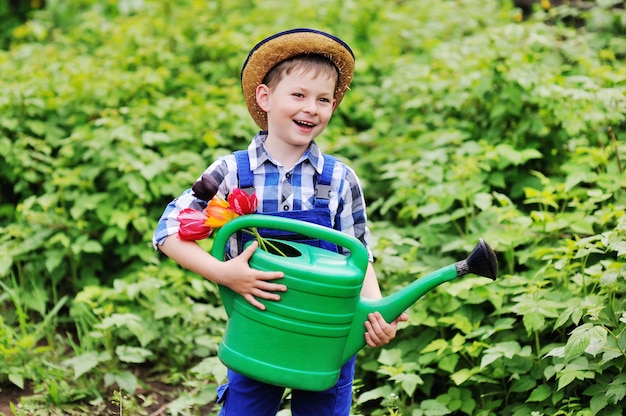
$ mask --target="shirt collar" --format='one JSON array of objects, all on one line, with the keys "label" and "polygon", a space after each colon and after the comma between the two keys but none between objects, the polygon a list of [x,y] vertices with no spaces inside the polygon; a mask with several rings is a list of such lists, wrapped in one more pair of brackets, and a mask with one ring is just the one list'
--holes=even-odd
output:
[{"label": "shirt collar", "polygon": [[[248,148],[251,171],[255,170],[266,162],[269,162],[276,165],[267,151],[264,145],[264,142],[267,138],[267,131],[260,131],[254,138]],[[297,164],[303,163],[307,161],[312,165],[318,174],[321,174],[323,169],[323,159],[321,156],[321,151],[315,142],[311,142],[311,143]]]}]

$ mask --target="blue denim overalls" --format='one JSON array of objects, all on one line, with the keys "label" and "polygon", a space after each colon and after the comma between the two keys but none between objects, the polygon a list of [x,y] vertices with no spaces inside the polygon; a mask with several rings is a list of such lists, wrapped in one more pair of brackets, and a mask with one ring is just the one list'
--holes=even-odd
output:
[{"label": "blue denim overalls", "polygon": [[[220,416],[274,416],[278,412],[285,388],[267,384],[243,376],[228,369],[228,383],[218,388],[218,403],[224,403]],[[342,367],[338,383],[328,390],[320,392],[293,390],[291,400],[292,416],[348,416],[351,409],[355,356]],[[309,210],[267,213],[263,214],[293,218],[325,226],[332,227],[329,207],[328,209],[332,175],[336,159],[328,155],[324,155],[324,167],[321,175],[317,178],[315,207]],[[251,194],[254,189],[253,182],[254,176],[250,169],[248,154],[246,150],[234,152],[236,157],[240,188]],[[296,234],[278,230],[258,229],[262,236],[267,237],[295,240],[337,252],[337,248],[333,243],[317,240],[309,240]],[[243,232],[238,238],[240,252],[244,243],[252,238]]]}]

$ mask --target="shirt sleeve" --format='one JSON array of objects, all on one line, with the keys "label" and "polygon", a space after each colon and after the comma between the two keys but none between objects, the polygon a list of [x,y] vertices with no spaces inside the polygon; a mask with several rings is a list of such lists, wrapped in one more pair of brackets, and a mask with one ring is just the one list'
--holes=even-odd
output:
[{"label": "shirt sleeve", "polygon": [[338,226],[339,230],[355,237],[361,241],[367,249],[370,261],[373,261],[373,255],[370,245],[370,231],[367,225],[366,205],[361,184],[359,179],[355,172],[349,167],[342,163],[342,169],[343,171],[341,185],[339,189],[339,203],[335,222]]}]

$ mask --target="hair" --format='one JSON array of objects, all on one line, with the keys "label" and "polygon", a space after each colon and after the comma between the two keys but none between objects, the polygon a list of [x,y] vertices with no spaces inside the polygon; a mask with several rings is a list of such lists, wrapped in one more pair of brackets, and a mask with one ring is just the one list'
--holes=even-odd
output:
[{"label": "hair", "polygon": [[288,75],[295,70],[301,70],[304,74],[312,71],[315,77],[321,74],[325,75],[329,78],[335,79],[336,84],[339,78],[339,72],[337,68],[331,60],[323,55],[319,54],[300,54],[283,61],[274,66],[265,76],[262,83],[271,88],[277,84],[281,80],[284,75]]}]

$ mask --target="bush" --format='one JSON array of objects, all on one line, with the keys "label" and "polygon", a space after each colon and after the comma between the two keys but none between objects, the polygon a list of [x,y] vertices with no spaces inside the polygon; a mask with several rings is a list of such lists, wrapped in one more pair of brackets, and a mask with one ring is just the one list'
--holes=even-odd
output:
[{"label": "bush", "polygon": [[[527,21],[507,2],[441,2],[420,7],[404,2],[294,4],[295,16],[279,15],[283,3],[118,1],[51,2],[11,33],[9,47],[0,53],[0,220],[0,274],[6,281],[0,301],[0,329],[6,336],[0,381],[33,386],[44,402],[57,404],[109,399],[118,387],[132,394],[142,382],[136,366],[153,366],[153,372],[186,391],[172,408],[182,413],[211,402],[224,370],[214,359],[225,318],[214,286],[158,257],[150,245],[151,233],[165,204],[191,184],[214,158],[246,145],[255,131],[240,94],[239,70],[251,45],[268,34],[288,27],[312,25],[338,34],[351,45],[357,56],[356,80],[319,145],[349,161],[362,179],[369,205],[377,269],[384,293],[392,293],[420,275],[463,258],[481,236],[497,250],[502,274],[496,283],[473,277],[446,284],[425,296],[409,310],[410,322],[387,349],[360,351],[355,411],[373,415],[394,414],[431,415],[620,414],[626,389],[625,229],[625,151],[619,140],[626,134],[624,11],[603,1],[576,16],[589,24],[571,28],[562,17],[574,12],[569,7],[538,11]],[[54,372],[47,365],[58,350]],[[60,395],[59,386],[74,393]]]}]

